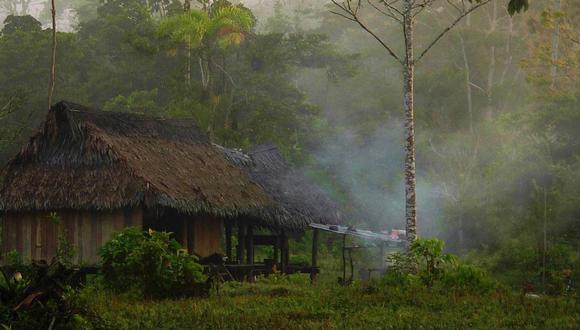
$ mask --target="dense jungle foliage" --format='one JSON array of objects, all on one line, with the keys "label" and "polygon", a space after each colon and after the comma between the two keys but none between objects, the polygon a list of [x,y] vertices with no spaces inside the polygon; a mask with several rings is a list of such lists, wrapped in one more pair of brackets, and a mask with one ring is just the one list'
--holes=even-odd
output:
[{"label": "dense jungle foliage", "polygon": [[[58,43],[56,100],[64,99],[108,111],[129,111],[165,117],[193,117],[216,143],[241,148],[268,142],[276,143],[295,164],[303,168],[343,204],[350,224],[380,230],[403,227],[401,71],[361,29],[330,13],[328,1],[241,1],[216,0],[204,10],[197,6],[187,15],[178,0],[74,0],[60,1]],[[419,234],[439,237],[447,241],[447,249],[484,269],[509,288],[561,295],[563,282],[570,279],[576,287],[580,281],[580,109],[578,32],[580,28],[578,0],[536,1],[525,14],[510,17],[503,1],[495,1],[473,14],[445,37],[417,68],[416,88],[418,163]],[[161,314],[177,326],[202,318],[220,328],[227,312],[242,327],[284,327],[297,318],[314,327],[324,327],[422,325],[441,324],[441,328],[470,327],[500,328],[527,327],[562,327],[578,325],[577,308],[567,299],[528,301],[507,291],[478,294],[458,294],[425,287],[411,289],[412,293],[383,283],[370,287],[304,289],[294,283],[270,284],[262,286],[230,285],[223,297],[208,301],[189,300],[156,304],[145,301],[135,305],[131,300],[88,289],[85,294],[108,328],[134,328],[135,312],[147,317],[141,322],[159,322]],[[5,0],[0,8],[4,23],[0,36],[0,164],[5,164],[45,118],[49,72],[51,35],[46,7],[33,1]],[[453,7],[441,3],[418,26],[417,43],[427,41],[447,22]],[[388,36],[400,27],[370,14],[364,19]],[[294,242],[298,252],[308,253],[308,243]],[[387,320],[377,311],[387,307],[394,312]],[[179,312],[192,307],[199,316]],[[435,312],[421,314],[425,305]],[[279,313],[278,306],[291,306]]]}]

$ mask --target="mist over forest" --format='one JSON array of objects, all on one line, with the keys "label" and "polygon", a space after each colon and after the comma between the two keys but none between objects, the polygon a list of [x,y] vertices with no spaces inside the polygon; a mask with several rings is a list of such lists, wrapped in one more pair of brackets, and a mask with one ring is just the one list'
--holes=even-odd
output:
[{"label": "mist over forest", "polygon": [[[363,1],[357,15],[377,36],[371,35],[328,0],[284,0],[208,1],[205,6],[234,7],[251,14],[248,19],[237,17],[241,31],[207,30],[198,43],[193,30],[180,26],[183,0],[57,0],[57,31],[56,86],[52,103],[65,100],[104,111],[127,112],[166,118],[192,118],[217,145],[247,150],[259,144],[274,143],[294,166],[302,170],[338,202],[348,225],[379,231],[405,228],[405,145],[404,70],[376,39],[385,40],[396,55],[406,54],[401,23]],[[580,1],[576,0],[532,1],[529,9],[512,16],[508,11],[508,1],[492,1],[466,16],[437,42],[415,67],[415,120],[417,203],[417,229],[419,237],[437,237],[445,241],[446,250],[470,260],[515,286],[528,281],[540,288],[557,281],[562,270],[573,269],[577,284],[580,261],[580,112]],[[0,164],[5,165],[38,129],[46,117],[51,55],[50,1],[0,0],[0,143]],[[451,1],[431,1],[416,19],[415,42],[418,54],[450,24],[461,9]],[[192,9],[202,10],[204,1],[190,1]],[[207,24],[216,24],[209,15]]]}]

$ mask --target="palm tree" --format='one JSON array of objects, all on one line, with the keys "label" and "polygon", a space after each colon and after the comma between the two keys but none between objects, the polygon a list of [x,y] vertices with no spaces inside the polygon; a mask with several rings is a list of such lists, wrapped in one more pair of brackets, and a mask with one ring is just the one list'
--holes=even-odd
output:
[{"label": "palm tree", "polygon": [[216,49],[223,49],[231,45],[237,45],[244,41],[245,37],[252,29],[254,25],[253,15],[246,9],[235,6],[223,6],[216,8],[209,7],[205,10],[192,10],[186,11],[181,14],[162,19],[158,30],[161,35],[169,38],[173,43],[186,45],[188,59],[186,79],[189,86],[191,82],[192,51],[196,49],[201,75],[200,79],[205,92],[212,96],[213,92],[213,81],[212,73],[215,69],[224,70],[212,59]]}]

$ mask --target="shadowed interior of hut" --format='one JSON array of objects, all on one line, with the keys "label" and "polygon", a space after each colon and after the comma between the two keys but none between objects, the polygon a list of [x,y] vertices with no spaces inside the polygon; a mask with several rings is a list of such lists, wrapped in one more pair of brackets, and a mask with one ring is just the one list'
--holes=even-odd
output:
[{"label": "shadowed interior of hut", "polygon": [[308,265],[290,263],[289,239],[293,236],[283,230],[277,230],[254,225],[255,221],[249,218],[240,218],[225,222],[224,265],[232,277],[241,280],[253,280],[254,276],[271,274],[277,272],[288,273],[306,273],[311,274],[311,278],[314,280],[319,271],[316,263],[318,247],[318,240],[313,240],[312,255],[312,263]]}]

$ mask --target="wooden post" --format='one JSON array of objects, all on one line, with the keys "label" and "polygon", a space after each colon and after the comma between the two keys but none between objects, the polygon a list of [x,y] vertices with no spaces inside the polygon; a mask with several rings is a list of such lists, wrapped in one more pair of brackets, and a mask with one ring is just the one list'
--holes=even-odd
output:
[{"label": "wooden post", "polygon": [[349,255],[350,269],[350,275],[348,283],[349,285],[352,284],[354,276],[354,266],[352,254],[352,248],[351,248],[347,251],[349,251]]},{"label": "wooden post", "polygon": [[283,232],[282,235],[282,251],[281,249],[282,256],[281,254],[283,272],[288,272],[289,260],[289,247],[288,238],[285,232]]},{"label": "wooden post", "polygon": [[385,253],[384,255],[385,249],[385,244],[382,240],[380,243],[380,258],[379,269],[380,267],[381,271],[384,271],[385,265]]},{"label": "wooden post", "polygon": [[226,221],[225,225],[226,245],[226,253],[227,261],[230,262],[232,261],[232,224],[228,221]]},{"label": "wooden post", "polygon": [[247,228],[247,234],[246,238],[247,242],[247,264],[253,265],[254,263],[254,245],[253,238],[254,240],[253,231],[253,227],[254,226],[250,225]]},{"label": "wooden post", "polygon": [[316,266],[317,268],[318,249],[319,235],[319,230],[314,228],[313,233],[312,243],[311,268],[311,273],[310,275],[311,283],[314,283],[316,281],[317,271]]},{"label": "wooden post", "polygon": [[277,264],[279,259],[279,253],[280,239],[280,235],[278,234],[277,233],[275,243],[273,246],[273,255],[274,263]]},{"label": "wooden post", "polygon": [[238,264],[243,264],[244,262],[245,241],[245,226],[242,222],[238,222],[238,240],[237,251],[236,255]]},{"label": "wooden post", "polygon": [[346,258],[345,254],[346,244],[346,235],[347,234],[343,235],[342,248],[342,259],[343,275],[342,280],[343,284],[346,284]]}]

